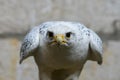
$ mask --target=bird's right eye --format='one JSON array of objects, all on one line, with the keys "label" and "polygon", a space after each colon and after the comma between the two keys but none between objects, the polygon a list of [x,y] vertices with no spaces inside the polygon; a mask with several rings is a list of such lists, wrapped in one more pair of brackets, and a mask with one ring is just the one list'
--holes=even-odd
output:
[{"label": "bird's right eye", "polygon": [[53,38],[54,35],[53,32],[49,31],[47,33],[48,37]]}]

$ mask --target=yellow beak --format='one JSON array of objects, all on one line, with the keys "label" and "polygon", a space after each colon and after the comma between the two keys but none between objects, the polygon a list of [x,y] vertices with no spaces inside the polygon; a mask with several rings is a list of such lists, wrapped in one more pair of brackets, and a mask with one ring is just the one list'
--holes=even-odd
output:
[{"label": "yellow beak", "polygon": [[65,36],[61,34],[59,34],[54,37],[55,42],[60,43],[58,44],[62,44],[66,43],[65,38]]}]

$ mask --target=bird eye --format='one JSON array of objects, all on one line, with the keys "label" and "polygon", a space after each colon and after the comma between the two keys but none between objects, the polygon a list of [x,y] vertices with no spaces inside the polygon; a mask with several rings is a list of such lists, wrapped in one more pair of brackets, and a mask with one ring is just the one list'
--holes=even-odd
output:
[{"label": "bird eye", "polygon": [[69,33],[66,33],[66,37],[69,38],[70,38],[71,34],[71,32],[67,32]]},{"label": "bird eye", "polygon": [[47,35],[51,38],[54,36],[53,32],[49,31],[48,31]]}]

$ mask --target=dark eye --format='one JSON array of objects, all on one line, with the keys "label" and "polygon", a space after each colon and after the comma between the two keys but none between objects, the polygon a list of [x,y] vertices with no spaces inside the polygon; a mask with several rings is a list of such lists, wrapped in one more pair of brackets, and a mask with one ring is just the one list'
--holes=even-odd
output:
[{"label": "dark eye", "polygon": [[71,32],[67,32],[69,33],[66,33],[66,37],[69,38],[70,38],[71,34]]},{"label": "dark eye", "polygon": [[53,32],[49,31],[48,31],[47,35],[52,38],[54,36]]}]

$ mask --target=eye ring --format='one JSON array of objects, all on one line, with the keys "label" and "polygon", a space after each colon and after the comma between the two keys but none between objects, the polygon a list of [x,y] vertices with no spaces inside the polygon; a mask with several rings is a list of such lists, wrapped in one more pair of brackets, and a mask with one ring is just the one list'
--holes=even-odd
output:
[{"label": "eye ring", "polygon": [[53,38],[54,35],[53,32],[49,31],[47,33],[48,37]]},{"label": "eye ring", "polygon": [[66,35],[67,38],[70,38],[72,33],[73,32],[67,32]]}]

